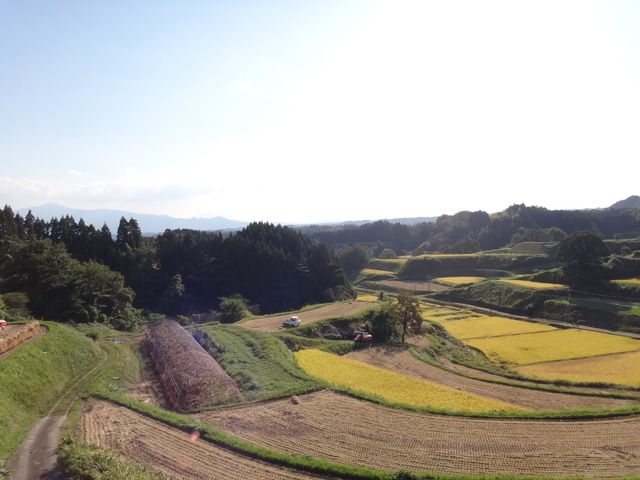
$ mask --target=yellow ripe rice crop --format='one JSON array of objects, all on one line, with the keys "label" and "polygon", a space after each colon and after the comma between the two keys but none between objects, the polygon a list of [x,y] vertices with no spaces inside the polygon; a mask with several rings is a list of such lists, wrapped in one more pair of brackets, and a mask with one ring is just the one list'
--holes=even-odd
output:
[{"label": "yellow ripe rice crop", "polygon": [[483,277],[469,276],[460,276],[458,277],[441,277],[436,279],[436,281],[447,284],[456,285],[474,283],[480,282],[485,279]]},{"label": "yellow ripe rice crop", "polygon": [[455,258],[472,257],[476,257],[479,255],[476,253],[472,253],[470,254],[425,254],[419,255],[412,258]]},{"label": "yellow ripe rice crop", "polygon": [[422,312],[421,312],[423,319],[439,322],[443,322],[452,317],[469,316],[477,316],[472,312],[454,307],[449,307],[433,304],[425,303],[421,303],[422,308]]},{"label": "yellow ripe rice crop", "polygon": [[367,302],[376,302],[379,300],[378,296],[374,295],[358,295],[356,300],[358,301]]},{"label": "yellow ripe rice crop", "polygon": [[493,338],[467,340],[466,343],[480,350],[493,360],[522,365],[545,362],[592,357],[609,354],[636,351],[640,351],[640,341],[624,337],[583,330],[568,329],[544,332]]},{"label": "yellow ripe rice crop", "polygon": [[577,382],[605,382],[636,387],[640,387],[640,352],[635,352],[576,360],[570,360],[516,368],[519,373],[529,377],[536,377],[548,380],[562,379]]},{"label": "yellow ripe rice crop", "polygon": [[614,283],[632,285],[640,285],[640,279],[638,278],[630,278],[632,279],[627,279],[613,280]]},{"label": "yellow ripe rice crop", "polygon": [[366,268],[362,270],[362,273],[369,275],[383,275],[392,276],[393,272],[382,270],[370,269]]},{"label": "yellow ripe rice crop", "polygon": [[519,286],[538,289],[565,289],[569,288],[566,285],[550,283],[536,282],[523,280],[507,279],[502,279],[501,282],[508,283]]},{"label": "yellow ripe rice crop", "polygon": [[332,384],[373,395],[377,395],[393,403],[399,403],[413,406],[473,412],[522,412],[527,410],[505,403],[470,394],[447,387],[392,372],[360,362],[316,350],[302,350],[294,353],[295,358],[303,369],[309,374],[323,379]]},{"label": "yellow ripe rice crop", "polygon": [[478,316],[465,319],[447,321],[442,325],[454,336],[462,340],[477,338],[494,337],[557,330],[553,327],[536,323],[515,320],[499,317]]}]

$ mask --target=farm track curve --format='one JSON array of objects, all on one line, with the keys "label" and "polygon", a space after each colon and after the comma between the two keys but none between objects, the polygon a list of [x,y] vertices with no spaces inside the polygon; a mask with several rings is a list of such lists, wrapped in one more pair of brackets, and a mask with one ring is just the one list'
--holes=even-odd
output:
[{"label": "farm track curve", "polygon": [[[300,319],[302,325],[316,321],[332,318],[350,316],[377,305],[378,303],[353,301],[349,302],[336,303],[313,309],[307,310],[297,313]],[[243,327],[266,332],[272,332],[283,331],[282,322],[284,320],[290,318],[291,314],[255,318],[238,324]]]},{"label": "farm track curve", "polygon": [[52,415],[59,405],[76,386],[97,370],[99,371],[92,380],[96,378],[107,368],[119,359],[119,351],[115,349],[116,355],[114,360],[105,366],[108,356],[107,350],[103,347],[104,357],[97,365],[83,375],[64,391],[45,417],[41,418],[30,430],[27,437],[12,459],[11,468],[13,480],[31,480],[35,479],[62,480],[66,478],[57,461],[57,450],[62,434],[63,429],[67,422],[69,410],[78,398],[77,394],[70,403],[63,415]]},{"label": "farm track curve", "polygon": [[380,368],[442,385],[477,395],[534,410],[591,409],[613,409],[640,403],[640,395],[636,400],[600,396],[582,395],[547,391],[539,389],[520,387],[484,381],[470,378],[453,373],[415,358],[406,350],[400,347],[373,347],[347,353],[345,357],[375,366]]},{"label": "farm track curve", "polygon": [[92,399],[84,403],[81,424],[78,434],[81,441],[116,451],[125,458],[179,480],[264,480],[325,479],[334,478],[304,472],[258,460],[204,440],[195,440],[187,433],[129,409],[104,400]]},{"label": "farm track curve", "polygon": [[592,420],[555,420],[481,419],[419,413],[389,408],[328,390],[297,397],[296,403],[287,399],[193,415],[197,419],[250,442],[278,451],[304,454],[334,462],[393,471],[400,469],[448,474],[528,475],[565,477],[569,475],[591,478],[614,478],[640,474],[640,416]]}]

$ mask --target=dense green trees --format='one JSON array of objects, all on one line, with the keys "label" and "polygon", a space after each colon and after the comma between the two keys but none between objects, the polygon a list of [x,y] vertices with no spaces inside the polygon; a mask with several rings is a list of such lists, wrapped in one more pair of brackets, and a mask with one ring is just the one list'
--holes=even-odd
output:
[{"label": "dense green trees", "polygon": [[105,224],[100,230],[68,216],[45,223],[30,215],[24,219],[6,206],[0,213],[0,237],[5,255],[0,258],[0,294],[15,291],[25,292],[29,299],[28,307],[37,316],[77,322],[110,320],[126,323],[131,321],[132,301],[137,307],[174,315],[195,312],[205,312],[219,307],[220,299],[240,295],[264,313],[296,309],[308,304],[354,298],[354,293],[344,274],[338,257],[324,245],[291,228],[264,223],[255,223],[234,235],[183,230],[168,230],[156,238],[143,237],[136,220],[121,218],[115,239]]},{"label": "dense green trees", "polygon": [[338,248],[348,244],[356,243],[375,248],[390,248],[399,254],[422,251],[447,251],[451,253],[470,253],[474,251],[497,249],[523,241],[542,241],[555,242],[576,231],[587,231],[599,234],[606,238],[613,238],[617,233],[625,237],[640,236],[640,207],[621,209],[589,210],[549,210],[545,208],[520,204],[510,206],[504,211],[491,214],[481,211],[472,212],[464,211],[451,215],[442,215],[433,223],[421,223],[411,226],[380,221],[360,226],[326,231],[314,229],[311,236],[332,247]]},{"label": "dense green trees", "polygon": [[0,267],[0,288],[7,298],[19,307],[20,292],[27,295],[28,301],[27,307],[35,317],[53,320],[83,323],[96,321],[110,323],[121,328],[130,328],[135,322],[132,305],[134,294],[132,290],[125,286],[122,275],[111,270],[107,266],[93,262],[81,262],[72,258],[62,244],[53,244],[50,239],[39,239],[34,236],[27,240],[19,241],[14,237],[4,238],[0,243],[0,252],[3,258]]},{"label": "dense green trees", "polygon": [[354,274],[366,267],[366,266],[373,257],[373,253],[371,248],[358,244],[350,244],[335,251],[340,261],[344,270],[348,274]]}]

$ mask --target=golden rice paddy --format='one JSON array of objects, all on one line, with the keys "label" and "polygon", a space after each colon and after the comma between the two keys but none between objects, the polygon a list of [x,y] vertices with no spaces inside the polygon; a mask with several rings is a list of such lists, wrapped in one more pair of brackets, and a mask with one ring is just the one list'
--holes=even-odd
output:
[{"label": "golden rice paddy", "polygon": [[485,412],[522,412],[527,410],[520,407],[482,397],[389,371],[363,363],[316,350],[302,350],[294,353],[295,358],[303,369],[309,374],[322,379],[332,384],[368,394],[379,396],[392,403],[398,403],[412,406],[480,413]]},{"label": "golden rice paddy", "polygon": [[521,365],[591,357],[625,352],[640,351],[640,341],[629,338],[584,330],[568,329],[504,337],[473,339],[465,342],[482,351],[492,360],[514,364]]},{"label": "golden rice paddy", "polygon": [[565,289],[569,288],[565,285],[551,283],[537,282],[523,280],[509,279],[503,279],[499,282],[507,283],[515,285],[529,288],[542,289]]},{"label": "golden rice paddy", "polygon": [[436,281],[447,284],[452,285],[456,285],[476,283],[481,281],[485,278],[474,276],[459,276],[457,277],[441,277],[436,279]]},{"label": "golden rice paddy", "polygon": [[376,302],[379,300],[378,296],[374,295],[365,295],[359,294],[356,299],[357,301],[368,302]]},{"label": "golden rice paddy", "polygon": [[570,360],[515,368],[518,372],[526,376],[549,380],[563,379],[575,382],[603,382],[630,386],[635,387],[640,387],[640,352],[634,352],[575,360]]},{"label": "golden rice paddy", "polygon": [[497,337],[509,335],[515,335],[556,330],[556,328],[546,325],[541,324],[515,320],[500,317],[478,316],[464,319],[447,321],[442,324],[452,335],[460,339],[465,340],[477,338],[484,338]]},{"label": "golden rice paddy", "polygon": [[362,270],[363,275],[364,274],[371,275],[393,275],[393,272],[383,270],[371,269],[366,268]]},{"label": "golden rice paddy", "polygon": [[640,285],[640,279],[638,278],[630,278],[632,279],[627,279],[613,280],[614,283],[629,285]]}]

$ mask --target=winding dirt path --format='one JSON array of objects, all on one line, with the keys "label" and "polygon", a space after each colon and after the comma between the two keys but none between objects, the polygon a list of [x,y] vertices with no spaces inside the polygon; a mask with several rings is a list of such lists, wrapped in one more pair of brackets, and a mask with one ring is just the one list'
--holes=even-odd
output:
[{"label": "winding dirt path", "polygon": [[[27,437],[12,459],[11,464],[12,480],[62,480],[66,478],[57,462],[57,450],[62,434],[67,422],[69,411],[77,399],[77,395],[70,403],[64,415],[52,415],[64,398],[82,381],[105,364],[108,358],[108,354],[105,347],[103,360],[92,369],[80,378],[64,392],[45,417],[41,418],[29,432]],[[119,359],[119,351],[115,349],[117,354],[114,362]],[[107,367],[104,367],[94,378],[98,376]]]}]

